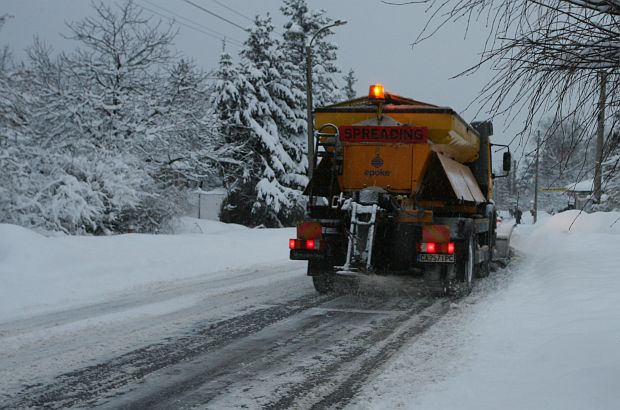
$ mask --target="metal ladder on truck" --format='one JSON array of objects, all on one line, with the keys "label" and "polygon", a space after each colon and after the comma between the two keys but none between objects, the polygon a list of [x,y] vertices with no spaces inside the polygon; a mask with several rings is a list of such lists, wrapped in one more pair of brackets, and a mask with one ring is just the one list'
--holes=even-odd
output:
[{"label": "metal ladder on truck", "polygon": [[[363,266],[367,272],[372,270],[372,256],[378,207],[377,203],[366,205],[354,202],[350,202],[351,220],[348,238],[347,254],[345,264],[337,269],[339,274],[355,274],[358,269],[352,265]],[[315,134],[316,141],[315,146],[314,169],[317,169],[319,158],[328,158],[330,162],[329,183],[330,188],[329,197],[330,201],[334,200],[332,188],[337,176],[342,173],[343,160],[341,151],[339,147],[339,134],[338,127],[329,123],[322,126]],[[331,203],[332,208],[337,206]]]},{"label": "metal ladder on truck", "polygon": [[[323,125],[319,130],[315,132],[315,145],[313,163],[313,168],[316,172],[320,158],[324,158],[330,160],[329,181],[329,195],[326,197],[331,201],[334,193],[332,188],[337,177],[342,171],[342,155],[339,149],[339,134],[338,127],[333,124],[329,123]],[[311,201],[313,200],[312,193],[311,194]]]},{"label": "metal ladder on truck", "polygon": [[[366,205],[360,204],[356,202],[351,202],[351,219],[348,238],[347,256],[344,265],[339,269],[337,273],[342,274],[355,274],[358,269],[351,264],[363,265],[367,273],[372,271],[372,253],[374,242],[375,230],[378,207],[378,204]],[[362,220],[364,215],[366,220]]]}]

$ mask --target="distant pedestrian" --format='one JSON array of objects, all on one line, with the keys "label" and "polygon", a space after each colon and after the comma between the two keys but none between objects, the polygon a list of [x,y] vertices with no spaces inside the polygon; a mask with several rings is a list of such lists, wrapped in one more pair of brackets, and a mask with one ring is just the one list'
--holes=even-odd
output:
[{"label": "distant pedestrian", "polygon": [[518,208],[516,208],[515,213],[514,211],[515,215],[516,223],[517,225],[521,223],[522,213],[522,211]]}]

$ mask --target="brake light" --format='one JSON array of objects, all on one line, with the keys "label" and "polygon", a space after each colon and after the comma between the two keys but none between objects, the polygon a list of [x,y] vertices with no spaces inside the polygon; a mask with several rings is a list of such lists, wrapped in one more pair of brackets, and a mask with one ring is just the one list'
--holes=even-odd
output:
[{"label": "brake light", "polygon": [[289,239],[289,248],[291,249],[295,249],[296,244],[296,240],[294,239]]},{"label": "brake light", "polygon": [[417,243],[416,248],[417,252],[428,253],[444,253],[453,254],[455,251],[455,243],[444,243],[426,242],[421,243]]},{"label": "brake light", "polygon": [[429,253],[436,253],[436,244],[431,242],[426,244],[426,252]]},{"label": "brake light", "polygon": [[309,250],[311,250],[315,249],[315,240],[311,239],[305,241],[305,248]]},{"label": "brake light", "polygon": [[455,250],[455,246],[454,243],[448,243],[447,249],[448,253],[449,254],[453,254]]}]

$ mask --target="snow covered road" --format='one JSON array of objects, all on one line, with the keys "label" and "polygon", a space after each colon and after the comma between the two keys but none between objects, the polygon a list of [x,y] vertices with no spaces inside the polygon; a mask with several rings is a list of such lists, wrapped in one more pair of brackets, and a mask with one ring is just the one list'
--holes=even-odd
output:
[{"label": "snow covered road", "polygon": [[288,408],[312,408],[347,403],[367,380],[368,375],[392,356],[405,343],[418,336],[449,309],[449,300],[433,300],[418,291],[403,294],[403,287],[394,282],[392,287],[400,289],[399,295],[341,295],[317,296],[303,269],[291,269],[290,262],[248,271],[229,272],[225,280],[194,280],[154,288],[141,297],[122,297],[95,304],[3,323],[0,327],[0,378],[2,384],[0,406],[8,408],[48,407],[53,408],[101,406],[111,408]]},{"label": "snow covered road", "polygon": [[305,272],[305,263],[288,260],[287,240],[292,230],[255,230],[217,223],[185,221],[199,232],[176,235],[122,235],[114,237],[44,237],[15,226],[0,226],[0,274],[5,279],[0,296],[0,408],[87,408],[98,406],[109,408],[311,408],[345,404],[353,398],[371,374],[409,341],[419,336],[450,308],[448,300],[434,300],[423,294],[419,283],[392,278],[372,278],[362,285],[363,294],[318,296]]},{"label": "snow covered road", "polygon": [[[620,255],[617,251],[618,213],[585,215],[568,212],[516,229],[514,240],[517,256],[510,265],[476,284],[472,294],[457,300],[428,298],[415,278],[368,278],[359,294],[316,295],[302,263],[287,261],[286,239],[290,230],[250,230],[218,224],[205,227],[202,235],[99,238],[42,238],[10,226],[4,231],[18,234],[4,243],[0,234],[0,274],[5,280],[0,297],[0,408],[217,408],[486,409],[617,409],[620,373],[619,276]],[[94,264],[76,264],[66,257],[79,248],[85,252],[81,260],[95,257]],[[108,256],[125,247],[135,258],[117,261]],[[99,267],[84,294],[78,292],[93,274],[93,265]],[[102,276],[115,282],[100,289],[96,286]],[[137,257],[150,277],[132,265]],[[47,296],[46,285],[58,281]],[[255,246],[247,255],[237,250]],[[32,260],[21,263],[28,251]]]}]

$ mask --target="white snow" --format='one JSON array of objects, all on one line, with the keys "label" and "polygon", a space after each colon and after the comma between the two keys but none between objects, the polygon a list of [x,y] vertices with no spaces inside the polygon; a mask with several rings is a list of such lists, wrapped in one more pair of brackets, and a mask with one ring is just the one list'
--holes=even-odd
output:
[{"label": "white snow", "polygon": [[620,255],[618,244],[620,237],[620,213],[580,214],[577,210],[550,216],[542,216],[537,225],[519,225],[515,231],[512,243],[518,255],[509,268],[480,283],[471,295],[459,301],[453,310],[424,334],[414,340],[379,373],[350,407],[355,408],[390,409],[396,408],[439,409],[620,409]]},{"label": "white snow", "polygon": [[570,184],[566,186],[567,191],[584,192],[592,192],[594,188],[594,180],[592,179],[589,179],[585,180]]},{"label": "white snow", "polygon": [[[478,283],[471,295],[455,301],[450,312],[423,333],[413,338],[402,350],[374,373],[349,407],[368,409],[615,409],[620,401],[620,251],[620,213],[582,213],[570,211],[551,216],[541,214],[538,225],[531,225],[529,212],[524,214],[525,225],[516,226],[512,241],[517,254],[510,265]],[[288,262],[287,240],[294,235],[293,229],[252,229],[210,221],[185,218],[179,223],[177,235],[122,235],[106,237],[63,236],[47,237],[13,225],[0,225],[0,323],[76,307],[69,319],[58,313],[59,326],[30,323],[25,330],[4,334],[2,344],[7,387],[16,388],[22,378],[50,377],[64,362],[76,367],[87,350],[98,349],[100,357],[118,354],[132,344],[120,342],[126,338],[146,344],[149,332],[158,335],[176,331],[184,322],[175,316],[161,330],[158,326],[139,338],[128,330],[137,324],[122,325],[131,316],[151,327],[153,321],[160,322],[157,313],[180,310],[203,311],[207,302],[223,308],[239,302],[226,295],[225,289],[242,286],[244,281],[258,281],[269,289],[279,282],[285,295],[295,286],[296,291],[311,292],[311,283],[304,277],[303,262]],[[145,292],[151,296],[165,290],[173,282],[182,287],[166,296],[152,298],[118,311],[104,305],[96,322],[78,308],[113,299],[131,301]],[[231,309],[251,308],[261,301],[261,291],[252,289],[241,292],[246,295],[242,304]],[[60,342],[51,349],[43,346],[51,339],[65,340],[67,334],[75,334],[75,341],[64,350]],[[119,342],[102,342],[100,329],[116,329]],[[29,368],[19,364],[24,351],[32,360]],[[187,286],[196,286],[196,294],[186,293]],[[253,274],[260,264],[265,272]],[[213,289],[217,297],[204,297]]]},{"label": "white snow", "polygon": [[0,321],[86,304],[92,304],[120,294],[133,292],[138,293],[145,287],[159,282],[212,276],[213,280],[226,276],[228,270],[249,268],[255,266],[288,262],[288,239],[294,236],[294,229],[253,229],[212,221],[184,218],[179,223],[177,235],[149,235],[133,234],[97,237],[79,236],[66,236],[46,237],[14,225],[0,224],[0,277],[2,281],[0,288]]}]

